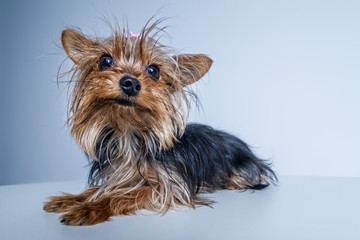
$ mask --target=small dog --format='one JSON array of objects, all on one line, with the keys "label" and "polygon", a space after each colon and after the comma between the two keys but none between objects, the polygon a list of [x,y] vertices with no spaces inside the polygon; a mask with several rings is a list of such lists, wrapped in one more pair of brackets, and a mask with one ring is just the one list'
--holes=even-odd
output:
[{"label": "small dog", "polygon": [[192,207],[203,205],[209,205],[213,202],[200,195],[223,189],[262,189],[277,181],[276,176],[267,163],[254,155],[246,143],[234,136],[201,124],[186,124],[190,101],[189,97],[195,94],[186,87],[205,76],[214,61],[205,55],[199,54],[172,55],[169,48],[158,43],[158,35],[163,30],[158,27],[160,20],[152,24],[147,23],[138,35],[132,34],[126,29],[114,30],[113,36],[105,39],[91,39],[72,29],[63,30],[61,39],[63,47],[70,59],[75,63],[70,82],[74,84],[71,97],[69,122],[72,134],[87,156],[91,165],[89,177],[89,188],[81,194],[75,195],[68,194],[52,197],[44,205],[44,210],[49,212],[64,213],[61,217],[61,223],[68,225],[91,225],[110,220],[110,216],[135,214],[139,210],[148,210],[163,214],[169,209],[181,206]]}]

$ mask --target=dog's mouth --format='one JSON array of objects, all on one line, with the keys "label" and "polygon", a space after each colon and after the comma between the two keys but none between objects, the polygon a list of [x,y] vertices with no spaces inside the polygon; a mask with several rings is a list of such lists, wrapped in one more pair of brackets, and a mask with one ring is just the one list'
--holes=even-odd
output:
[{"label": "dog's mouth", "polygon": [[116,103],[123,106],[130,107],[135,107],[137,104],[133,101],[127,99],[117,98],[113,100],[116,102],[114,103]]}]

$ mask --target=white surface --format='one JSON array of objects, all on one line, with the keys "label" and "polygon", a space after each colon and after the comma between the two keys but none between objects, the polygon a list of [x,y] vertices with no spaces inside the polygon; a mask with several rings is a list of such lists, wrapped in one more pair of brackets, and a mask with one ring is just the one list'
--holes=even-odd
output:
[{"label": "white surface", "polygon": [[61,225],[57,214],[47,213],[42,210],[42,203],[48,196],[57,194],[61,191],[73,193],[77,193],[83,190],[83,183],[79,181],[5,186],[0,187],[0,240],[17,240],[32,239],[43,240],[85,239],[89,240],[112,239],[144,239],[155,240],[192,239],[207,240],[234,239],[249,240],[253,239],[300,240],[333,240],[360,240],[360,224],[359,220],[360,212],[360,178],[293,177],[280,177],[280,186],[261,191],[253,192],[221,191],[211,195],[218,203],[212,208],[202,207],[195,210],[171,211],[163,216],[147,216],[141,215],[116,217],[110,222],[88,227],[72,227]]},{"label": "white surface", "polygon": [[[209,124],[215,127],[232,132],[254,146],[261,157],[273,159],[278,174],[288,175],[341,176],[360,177],[360,70],[360,0],[299,0],[295,1],[281,0],[241,0],[203,1],[183,0],[172,1],[164,0],[141,1],[101,0],[61,0],[55,1],[33,0],[29,1],[0,1],[1,30],[0,99],[0,184],[8,184],[46,181],[61,181],[86,177],[86,159],[70,137],[64,124],[66,116],[66,85],[61,83],[58,89],[56,82],[57,70],[66,56],[60,46],[61,31],[67,27],[78,27],[90,35],[107,36],[110,30],[102,20],[105,16],[111,21],[114,15],[122,23],[123,18],[127,17],[131,30],[135,32],[142,28],[144,23],[161,8],[159,17],[170,17],[163,25],[169,25],[168,32],[171,38],[163,37],[163,42],[185,52],[209,54],[215,61],[209,75],[195,86],[201,100],[204,111],[192,112],[191,120]],[[65,62],[62,71],[68,70],[72,64]]]}]

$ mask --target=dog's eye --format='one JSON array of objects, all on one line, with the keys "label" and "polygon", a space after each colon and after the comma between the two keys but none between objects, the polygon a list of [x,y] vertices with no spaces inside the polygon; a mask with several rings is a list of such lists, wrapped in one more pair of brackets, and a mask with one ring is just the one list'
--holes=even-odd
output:
[{"label": "dog's eye", "polygon": [[160,70],[158,66],[153,64],[149,65],[146,69],[146,72],[151,75],[154,80],[157,81],[159,79],[160,75]]},{"label": "dog's eye", "polygon": [[107,69],[113,66],[114,62],[114,61],[111,55],[105,54],[106,55],[102,55],[100,59],[99,58],[99,62],[98,65],[100,70],[102,71]]}]

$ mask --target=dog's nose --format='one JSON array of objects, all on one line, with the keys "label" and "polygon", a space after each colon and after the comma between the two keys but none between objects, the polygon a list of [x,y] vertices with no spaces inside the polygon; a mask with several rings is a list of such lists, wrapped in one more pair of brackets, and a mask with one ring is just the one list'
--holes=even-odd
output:
[{"label": "dog's nose", "polygon": [[129,96],[137,96],[139,93],[141,89],[141,84],[139,80],[129,77],[123,77],[120,81],[119,83],[121,88],[125,94],[126,94]]}]

